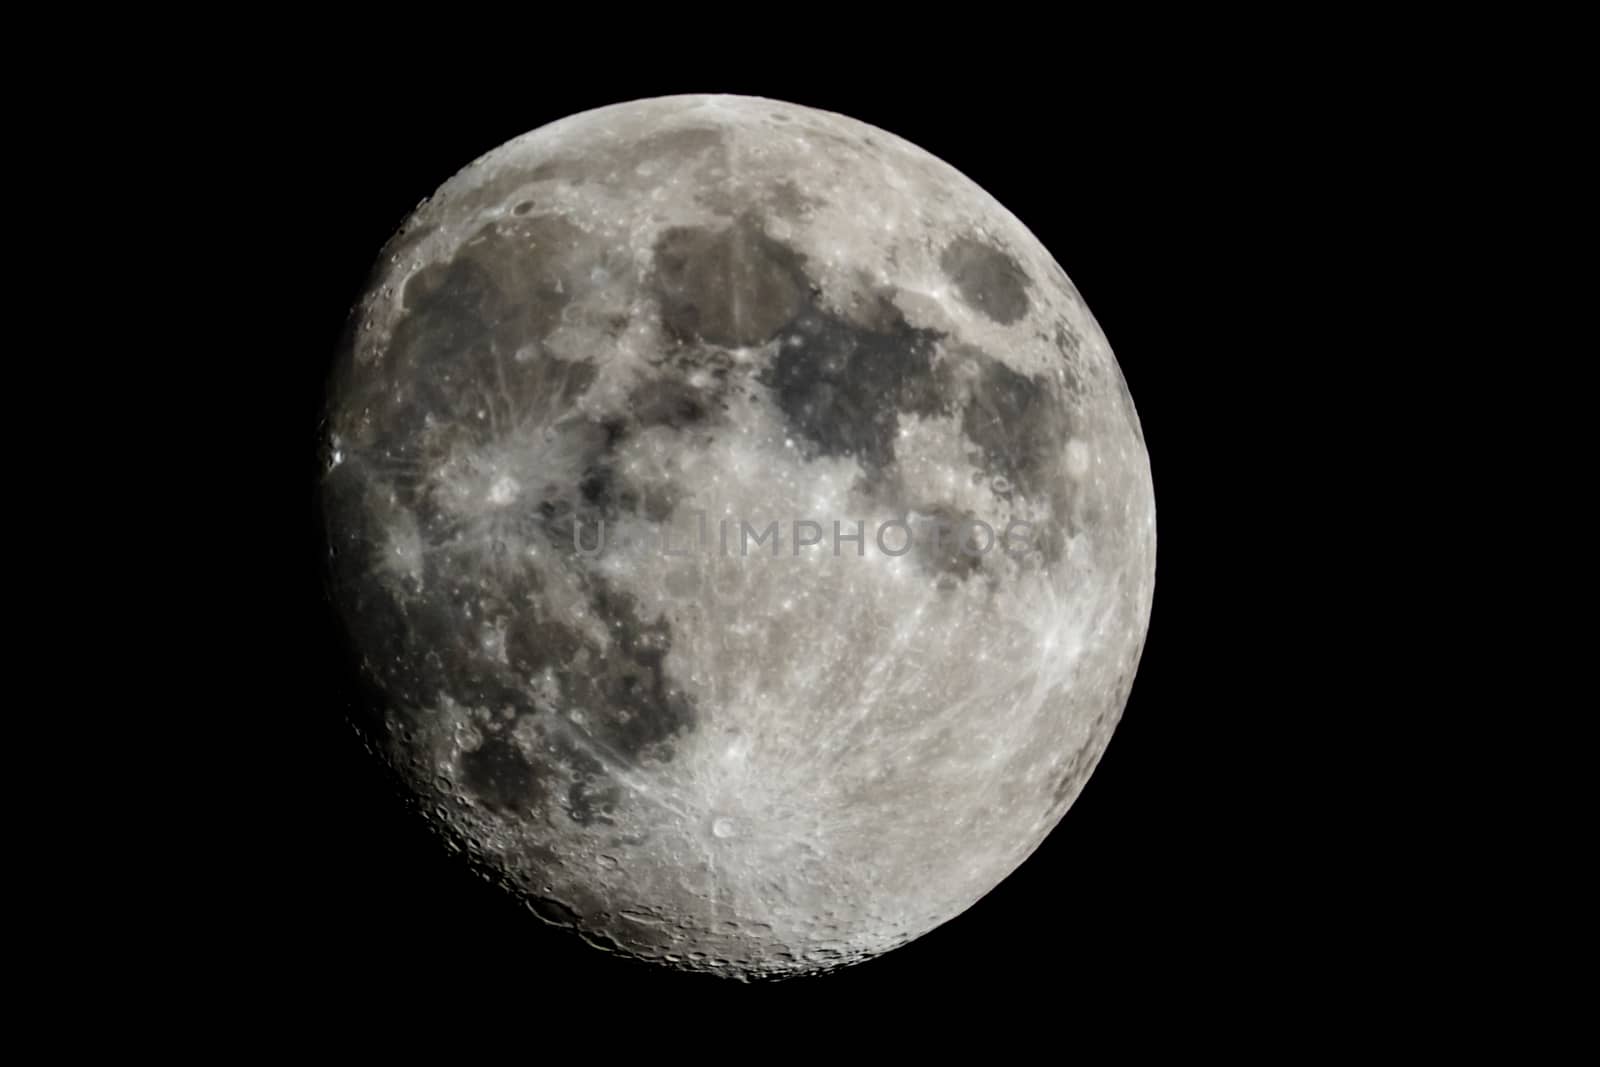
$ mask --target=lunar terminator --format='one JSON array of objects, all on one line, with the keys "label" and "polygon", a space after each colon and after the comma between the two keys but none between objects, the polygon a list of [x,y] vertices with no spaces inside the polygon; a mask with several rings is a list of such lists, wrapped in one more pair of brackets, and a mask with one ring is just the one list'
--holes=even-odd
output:
[{"label": "lunar terminator", "polygon": [[[955,169],[890,133],[838,115],[755,97],[685,96],[638,101],[574,115],[511,141],[464,168],[414,211],[381,254],[329,384],[323,488],[332,590],[376,699],[365,728],[437,829],[539,914],[608,951],[745,979],[809,973],[871,958],[955,917],[1009,875],[1057,824],[1095,766],[1125,706],[1144,641],[1155,580],[1154,496],[1139,417],[1105,337],[1062,270],[1022,223]],[[1028,529],[1025,551],[964,552],[955,537],[910,539],[904,552],[806,551],[662,554],[661,535],[691,542],[702,512],[711,527],[757,517],[872,533],[888,523]],[[632,540],[621,550],[575,551],[574,533],[602,524]]]}]

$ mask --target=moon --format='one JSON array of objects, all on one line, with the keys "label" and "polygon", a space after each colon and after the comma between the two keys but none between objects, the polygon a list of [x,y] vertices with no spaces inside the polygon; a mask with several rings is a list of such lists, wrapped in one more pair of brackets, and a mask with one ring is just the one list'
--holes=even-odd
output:
[{"label": "moon", "polygon": [[1147,632],[1155,575],[1155,506],[1148,455],[1136,409],[1106,338],[1063,270],[1018,219],[957,170],[897,136],[838,114],[752,97],[701,95],[640,100],[574,115],[512,140],[468,165],[419,205],[382,251],[332,370],[321,447],[329,587],[374,700],[364,732],[444,839],[539,915],[606,951],[745,980],[813,973],[866,960],[916,938],[968,909],[1037,849],[1085,785],[1125,708]]}]

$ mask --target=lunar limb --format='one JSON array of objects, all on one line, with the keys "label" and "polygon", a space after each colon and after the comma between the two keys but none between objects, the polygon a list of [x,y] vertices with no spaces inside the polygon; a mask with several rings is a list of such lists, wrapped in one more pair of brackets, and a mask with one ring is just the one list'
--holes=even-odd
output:
[{"label": "lunar limb", "polygon": [[381,705],[366,728],[440,831],[540,915],[608,951],[746,979],[808,973],[864,960],[917,937],[965,910],[1014,870],[1058,823],[1098,761],[1127,701],[1149,622],[1155,570],[1154,501],[1148,457],[1133,402],[1106,339],[1066,275],[1021,222],[956,170],[894,135],[836,114],[746,96],[682,96],[633,102],[574,115],[511,141],[466,167],[417,208],[382,252],[329,387],[323,487],[333,593]]}]

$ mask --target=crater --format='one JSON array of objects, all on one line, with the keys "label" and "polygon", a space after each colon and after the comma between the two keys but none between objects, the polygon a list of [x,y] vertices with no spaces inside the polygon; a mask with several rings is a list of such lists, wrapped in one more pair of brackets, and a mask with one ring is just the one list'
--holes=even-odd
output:
[{"label": "crater", "polygon": [[963,301],[974,310],[1001,324],[1014,324],[1026,314],[1030,306],[1027,290],[1030,280],[1016,259],[1007,252],[984,240],[964,235],[946,246],[940,258],[941,268],[955,286]]}]

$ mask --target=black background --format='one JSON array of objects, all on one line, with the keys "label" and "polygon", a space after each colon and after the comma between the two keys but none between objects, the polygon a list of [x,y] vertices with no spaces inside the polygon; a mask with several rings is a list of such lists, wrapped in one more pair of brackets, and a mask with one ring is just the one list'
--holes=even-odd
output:
[{"label": "black background", "polygon": [[[255,278],[232,302],[261,353],[247,360],[222,433],[259,475],[245,503],[262,546],[252,562],[250,620],[268,662],[224,662],[241,675],[214,713],[231,721],[218,865],[188,900],[224,982],[244,995],[271,991],[291,1002],[401,1006],[505,995],[572,1010],[627,998],[722,1011],[758,1004],[819,1005],[946,992],[998,1011],[1018,997],[1278,1001],[1328,979],[1346,909],[1326,823],[1306,778],[1315,767],[1328,678],[1303,673],[1320,568],[1299,539],[1312,520],[1294,501],[1304,475],[1295,425],[1326,382],[1315,357],[1301,353],[1315,327],[1282,311],[1297,296],[1298,248],[1327,227],[1335,189],[1300,106],[1218,70],[1183,71],[1154,85],[1143,75],[876,79],[841,61],[839,70],[791,77],[767,70],[593,76],[535,69],[438,81],[414,72],[400,92],[381,63],[334,75],[285,69],[249,107],[249,121],[219,132],[248,208],[203,239]],[[754,987],[611,960],[473,879],[406,810],[341,717],[355,692],[337,631],[322,603],[314,496],[318,405],[338,335],[382,244],[416,203],[473,158],[524,131],[588,107],[677,92],[745,92],[835,110],[910,139],[965,172],[1020,218],[1065,267],[1108,336],[1134,395],[1152,457],[1158,513],[1158,576],[1149,639],[1126,713],[1097,771],[1056,831],[1014,875],[962,916],[883,958],[830,975]]]}]

